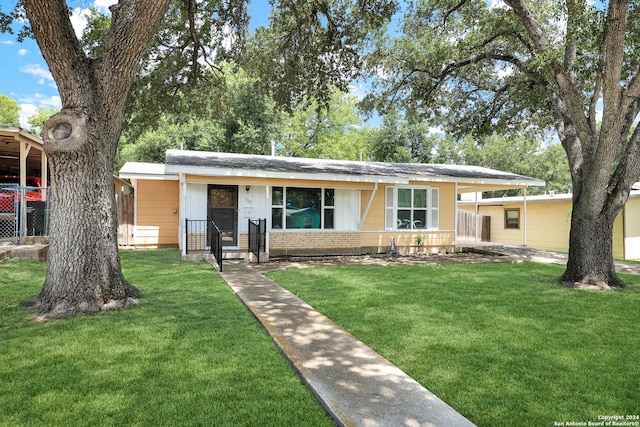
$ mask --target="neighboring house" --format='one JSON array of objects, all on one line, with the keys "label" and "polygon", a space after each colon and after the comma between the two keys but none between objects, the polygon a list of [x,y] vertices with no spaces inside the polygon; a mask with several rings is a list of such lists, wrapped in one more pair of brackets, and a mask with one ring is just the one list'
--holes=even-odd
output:
[{"label": "neighboring house", "polygon": [[119,176],[131,180],[135,194],[134,246],[151,247],[178,245],[184,254],[193,250],[193,241],[208,247],[208,239],[195,221],[214,220],[222,231],[223,245],[227,252],[247,252],[248,220],[266,219],[266,253],[274,255],[305,254],[357,254],[389,252],[393,240],[399,252],[452,250],[456,245],[457,200],[460,193],[519,188],[545,185],[542,180],[479,167],[447,165],[402,164],[311,159],[174,150],[167,150],[165,164],[126,163],[120,171]]},{"label": "neighboring house", "polygon": [[[511,197],[460,201],[458,205],[459,209],[490,218],[490,241],[499,243],[525,245],[539,249],[563,252],[568,252],[571,223],[572,194],[548,194],[546,195]],[[613,243],[614,257],[618,259],[640,259],[640,185],[636,184],[626,204],[614,222]]]}]

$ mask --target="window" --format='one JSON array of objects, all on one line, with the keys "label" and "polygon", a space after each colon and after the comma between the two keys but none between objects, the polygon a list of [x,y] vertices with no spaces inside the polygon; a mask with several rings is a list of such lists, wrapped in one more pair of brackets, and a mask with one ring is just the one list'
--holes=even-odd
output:
[{"label": "window", "polygon": [[505,229],[520,229],[520,209],[505,209]]},{"label": "window", "polygon": [[323,224],[325,229],[334,229],[334,221],[335,199],[335,189],[324,189],[324,211]]},{"label": "window", "polygon": [[272,187],[272,229],[334,229],[335,189],[307,188],[285,187]]},{"label": "window", "polygon": [[385,191],[385,213],[386,217],[385,222],[387,229],[437,229],[439,226],[439,189],[426,187],[387,187]]}]

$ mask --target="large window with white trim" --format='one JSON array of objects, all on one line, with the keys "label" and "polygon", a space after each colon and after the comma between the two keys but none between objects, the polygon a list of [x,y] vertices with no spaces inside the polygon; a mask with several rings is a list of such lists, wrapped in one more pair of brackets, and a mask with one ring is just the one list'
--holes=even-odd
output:
[{"label": "large window with white trim", "polygon": [[335,193],[335,189],[325,188],[274,187],[272,187],[271,209],[272,215],[272,229],[334,229]]},{"label": "large window with white trim", "polygon": [[385,197],[385,221],[386,229],[396,229],[400,230],[413,229],[438,229],[439,225],[439,189],[422,186],[416,187],[407,186],[393,187],[390,186],[386,188]]}]

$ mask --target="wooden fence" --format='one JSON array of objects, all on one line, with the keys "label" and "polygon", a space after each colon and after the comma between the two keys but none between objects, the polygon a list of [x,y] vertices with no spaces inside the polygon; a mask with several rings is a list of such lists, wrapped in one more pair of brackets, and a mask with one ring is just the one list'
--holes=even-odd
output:
[{"label": "wooden fence", "polygon": [[491,241],[490,231],[491,229],[491,216],[478,215],[462,210],[457,210],[457,216],[458,214],[457,235],[458,239],[465,240],[476,240],[476,230],[479,224],[480,228],[478,236],[482,242],[487,242]]},{"label": "wooden fence", "polygon": [[118,246],[133,246],[134,218],[134,194],[118,194],[116,196],[118,216]]}]

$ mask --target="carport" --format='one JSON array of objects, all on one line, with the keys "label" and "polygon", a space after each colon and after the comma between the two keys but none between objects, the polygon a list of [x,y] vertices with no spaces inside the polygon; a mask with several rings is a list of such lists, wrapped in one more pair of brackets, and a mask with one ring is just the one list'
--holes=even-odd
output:
[{"label": "carport", "polygon": [[47,160],[43,148],[43,142],[41,138],[21,128],[11,127],[0,127],[0,175],[15,175],[20,177],[20,186],[25,187],[27,182],[27,176],[33,176],[40,177],[43,187],[47,188]]},{"label": "carport", "polygon": [[[15,127],[0,127],[0,241],[23,245],[25,236],[46,236],[48,232],[48,226],[47,159],[43,149],[43,142],[41,138],[23,129]],[[37,180],[35,178],[41,179],[37,184],[43,188],[35,188]]]}]

